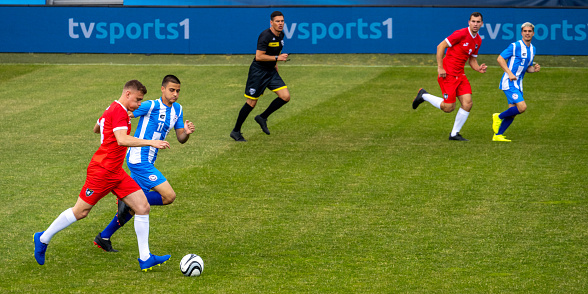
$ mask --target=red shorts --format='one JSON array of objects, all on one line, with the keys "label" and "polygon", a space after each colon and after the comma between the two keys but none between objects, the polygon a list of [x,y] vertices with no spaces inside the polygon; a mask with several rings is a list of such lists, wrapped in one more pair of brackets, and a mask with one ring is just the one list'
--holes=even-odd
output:
[{"label": "red shorts", "polygon": [[454,76],[446,75],[446,78],[438,77],[438,82],[440,86],[443,96],[445,103],[456,103],[456,97],[467,94],[472,94],[471,86],[468,79],[467,79],[466,75]]},{"label": "red shorts", "polygon": [[105,169],[100,166],[94,165],[90,165],[87,170],[87,174],[86,181],[79,195],[82,200],[91,205],[95,205],[99,200],[111,192],[119,199],[121,199],[130,194],[141,189],[137,183],[122,169],[117,172],[112,172]]}]

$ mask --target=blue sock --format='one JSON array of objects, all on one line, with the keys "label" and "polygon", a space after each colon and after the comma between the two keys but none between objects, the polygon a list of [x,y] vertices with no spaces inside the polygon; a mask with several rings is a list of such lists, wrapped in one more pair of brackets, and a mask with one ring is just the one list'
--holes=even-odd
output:
[{"label": "blue sock", "polygon": [[[119,225],[116,214],[114,217],[104,230],[100,234],[102,238],[104,238],[109,239],[118,229],[123,227]],[[134,216],[129,214],[127,217],[127,222]]]},{"label": "blue sock", "polygon": [[519,114],[520,114],[517,107],[515,106],[508,108],[506,111],[502,112],[499,116],[500,119],[504,119],[508,117],[513,117]]},{"label": "blue sock", "polygon": [[151,191],[145,194],[149,204],[152,205],[162,206],[163,204],[163,200],[161,194],[155,191]]},{"label": "blue sock", "polygon": [[500,127],[498,133],[495,135],[502,135],[507,129],[511,124],[513,121],[515,117],[513,115],[512,117],[508,117],[504,119],[503,120]]}]

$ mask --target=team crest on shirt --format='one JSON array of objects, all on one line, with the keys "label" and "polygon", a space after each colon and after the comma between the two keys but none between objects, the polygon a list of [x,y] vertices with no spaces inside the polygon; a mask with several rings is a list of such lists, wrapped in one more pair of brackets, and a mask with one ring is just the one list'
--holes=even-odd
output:
[{"label": "team crest on shirt", "polygon": [[91,197],[89,196],[93,195],[94,191],[88,188],[87,188],[85,192],[86,197]]},{"label": "team crest on shirt", "polygon": [[150,181],[155,181],[159,178],[155,175],[150,175],[149,178]]},{"label": "team crest on shirt", "polygon": [[281,45],[284,46],[284,40],[281,40]]},{"label": "team crest on shirt", "polygon": [[252,88],[250,88],[249,91],[250,95],[254,95],[256,93],[256,89]]},{"label": "team crest on shirt", "polygon": [[476,44],[475,47],[475,49],[478,49],[478,44]]},{"label": "team crest on shirt", "polygon": [[443,96],[445,100],[448,99],[448,94],[445,94],[444,92]]},{"label": "team crest on shirt", "polygon": [[517,95],[516,93],[512,95],[512,98],[515,100],[517,100],[519,96],[518,97],[518,93]]}]

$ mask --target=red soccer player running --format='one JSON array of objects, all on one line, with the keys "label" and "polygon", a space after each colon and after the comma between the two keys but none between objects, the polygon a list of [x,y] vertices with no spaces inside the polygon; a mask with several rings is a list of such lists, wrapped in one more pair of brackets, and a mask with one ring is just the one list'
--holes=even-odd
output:
[{"label": "red soccer player running", "polygon": [[143,84],[135,79],[126,83],[120,98],[109,106],[102,115],[94,127],[94,133],[101,133],[101,145],[92,158],[88,167],[86,181],[74,206],[62,212],[44,232],[34,233],[35,257],[40,266],[45,263],[45,253],[48,245],[53,236],[78,220],[85,218],[96,203],[111,191],[119,199],[123,201],[135,211],[135,229],[138,241],[140,257],[139,261],[140,269],[146,271],[157,265],[166,262],[170,257],[169,255],[157,256],[150,253],[148,242],[149,230],[149,215],[150,207],[142,190],[139,186],[122,168],[126,153],[128,147],[135,147],[150,146],[160,149],[170,148],[169,142],[158,140],[144,140],[130,136],[131,124],[127,111],[133,111],[139,107],[147,90]]},{"label": "red soccer player running", "polygon": [[415,110],[422,102],[427,101],[437,108],[449,113],[455,109],[456,98],[459,99],[461,106],[456,116],[454,125],[448,140],[469,141],[458,134],[466,121],[473,104],[471,86],[464,72],[464,67],[467,60],[472,69],[481,73],[485,73],[487,68],[485,64],[478,65],[477,56],[482,40],[478,33],[483,24],[483,18],[480,12],[475,12],[470,15],[469,26],[454,32],[437,46],[437,50],[436,57],[438,65],[438,81],[444,98],[437,97],[430,94],[421,88],[413,102],[412,106]]}]

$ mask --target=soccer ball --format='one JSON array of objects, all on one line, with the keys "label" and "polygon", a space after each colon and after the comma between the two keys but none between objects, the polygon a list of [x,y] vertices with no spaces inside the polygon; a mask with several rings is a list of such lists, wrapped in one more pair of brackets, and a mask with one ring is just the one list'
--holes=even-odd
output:
[{"label": "soccer ball", "polygon": [[195,277],[200,276],[203,271],[203,261],[201,257],[195,254],[188,254],[183,257],[180,262],[180,269],[185,276],[190,276]]}]

